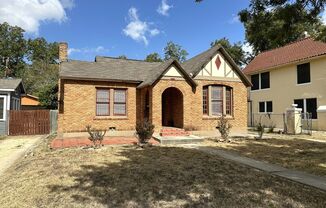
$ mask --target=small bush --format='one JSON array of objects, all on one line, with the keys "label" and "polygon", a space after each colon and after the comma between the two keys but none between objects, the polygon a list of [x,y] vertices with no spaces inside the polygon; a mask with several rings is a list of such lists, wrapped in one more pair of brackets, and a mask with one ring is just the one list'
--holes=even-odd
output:
[{"label": "small bush", "polygon": [[145,122],[138,123],[136,126],[136,134],[140,144],[147,144],[150,139],[151,139],[154,132],[154,129],[155,127],[151,122],[147,121],[143,121]]},{"label": "small bush", "polygon": [[90,125],[87,125],[86,128],[87,132],[89,133],[90,137],[88,137],[91,142],[92,140],[94,148],[95,147],[99,147],[102,146],[102,142],[106,133],[106,131],[102,131],[94,129],[93,128],[92,130]]},{"label": "small bush", "polygon": [[262,139],[264,132],[264,130],[266,126],[264,124],[263,126],[261,122],[259,122],[256,126],[256,128],[258,132],[258,139]]},{"label": "small bush", "polygon": [[225,115],[222,115],[218,120],[218,126],[216,127],[219,131],[223,140],[226,140],[231,141],[229,140],[228,139],[230,131],[230,128],[231,130],[232,126],[229,122]]}]

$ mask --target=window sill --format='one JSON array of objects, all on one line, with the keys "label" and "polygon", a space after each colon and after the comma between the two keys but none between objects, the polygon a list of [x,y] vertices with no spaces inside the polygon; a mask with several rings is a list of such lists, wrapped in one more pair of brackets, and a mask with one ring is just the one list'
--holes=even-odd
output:
[{"label": "window sill", "polygon": [[250,90],[250,92],[257,92],[270,90],[272,88],[264,88],[264,89]]},{"label": "window sill", "polygon": [[312,82],[308,82],[306,83],[302,83],[298,84],[297,82],[296,86],[301,86],[310,85],[311,83]]},{"label": "window sill", "polygon": [[96,116],[95,115],[94,120],[128,120],[128,117],[126,116]]},{"label": "window sill", "polygon": [[[222,117],[220,116],[212,116],[204,115],[202,119],[205,120],[217,120]],[[228,114],[225,118],[229,120],[234,120],[234,117],[229,115]]]}]

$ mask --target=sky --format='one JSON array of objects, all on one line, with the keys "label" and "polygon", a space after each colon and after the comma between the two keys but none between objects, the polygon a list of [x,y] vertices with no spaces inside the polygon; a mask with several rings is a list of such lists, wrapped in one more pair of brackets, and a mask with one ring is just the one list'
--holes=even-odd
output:
[{"label": "sky", "polygon": [[188,59],[209,48],[213,40],[225,37],[232,42],[245,41],[244,27],[238,19],[237,12],[249,6],[249,0],[207,0],[197,3],[193,0],[90,0],[0,0],[0,23],[7,22],[12,25],[18,25],[24,29],[26,38],[44,37],[48,41],[67,42],[69,49],[69,59],[93,61],[96,55],[113,56],[125,55],[129,58],[136,59],[144,59],[149,53],[157,52],[163,57],[163,49],[168,41],[173,41],[181,46],[189,52]]}]

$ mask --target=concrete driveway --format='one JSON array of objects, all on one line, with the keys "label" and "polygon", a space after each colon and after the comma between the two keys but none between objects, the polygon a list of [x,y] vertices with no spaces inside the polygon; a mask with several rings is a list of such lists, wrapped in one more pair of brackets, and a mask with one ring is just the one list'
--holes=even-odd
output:
[{"label": "concrete driveway", "polygon": [[0,140],[0,176],[18,159],[23,156],[24,156],[27,151],[35,146],[41,139],[45,137],[44,135],[33,135],[31,136],[9,136],[4,139]]}]

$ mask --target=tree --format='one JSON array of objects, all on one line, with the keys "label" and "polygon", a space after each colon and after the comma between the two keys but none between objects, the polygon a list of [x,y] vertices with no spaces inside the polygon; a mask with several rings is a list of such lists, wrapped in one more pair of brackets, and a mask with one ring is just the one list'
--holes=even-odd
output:
[{"label": "tree", "polygon": [[326,0],[297,0],[293,1],[287,0],[251,0],[249,8],[243,10],[239,12],[240,21],[244,24],[247,42],[253,46],[254,52],[256,54],[263,51],[279,47],[303,37],[306,31],[312,36],[321,39],[322,32],[321,31],[322,24],[319,15],[321,11],[323,11]]},{"label": "tree", "polygon": [[10,69],[12,77],[13,76],[18,76],[24,68],[25,66],[24,58],[26,53],[27,48],[26,41],[24,38],[23,34],[24,30],[19,27],[15,26],[11,26],[7,23],[6,22],[2,24],[0,24],[0,76],[4,76],[4,72],[6,67],[5,65],[5,61],[4,60],[8,58],[9,62],[8,63],[8,68]]},{"label": "tree", "polygon": [[57,42],[49,43],[43,38],[38,38],[34,39],[29,39],[27,43],[28,48],[27,55],[28,60],[32,62],[39,61],[37,62],[41,61],[46,64],[54,64],[58,63],[59,55],[59,46]]},{"label": "tree", "polygon": [[58,84],[56,83],[50,83],[47,85],[43,86],[40,90],[38,94],[39,100],[42,106],[44,106],[49,109],[57,109],[58,89]]},{"label": "tree", "polygon": [[243,66],[241,65],[247,64],[247,57],[250,55],[245,52],[242,48],[242,46],[241,42],[234,43],[233,45],[230,43],[228,39],[224,37],[224,38],[219,39],[212,42],[211,43],[211,47],[215,46],[215,45],[219,44],[224,47],[224,48],[230,55],[238,66]]},{"label": "tree", "polygon": [[181,62],[183,62],[185,61],[188,54],[188,52],[179,45],[174,43],[171,40],[170,43],[169,41],[164,49],[164,53],[165,55],[164,59],[167,60],[172,58],[177,60]]},{"label": "tree", "polygon": [[123,59],[127,59],[127,56],[125,55],[121,55],[116,58]]},{"label": "tree", "polygon": [[153,53],[152,53],[146,56],[145,61],[150,62],[162,62],[162,60],[159,54],[155,52]]}]

